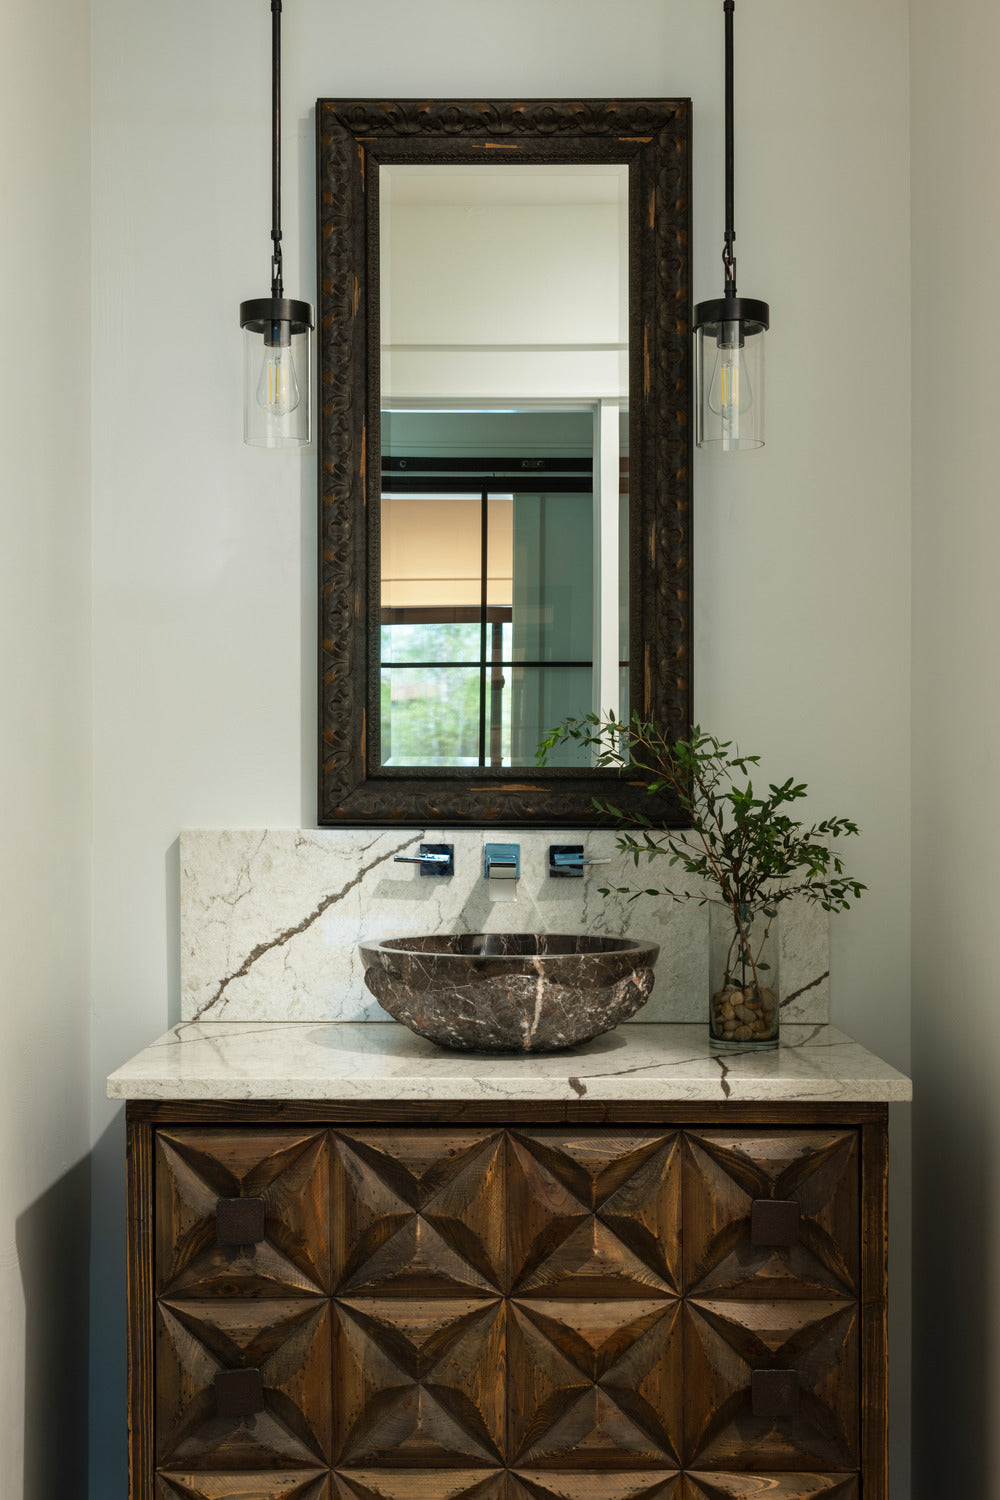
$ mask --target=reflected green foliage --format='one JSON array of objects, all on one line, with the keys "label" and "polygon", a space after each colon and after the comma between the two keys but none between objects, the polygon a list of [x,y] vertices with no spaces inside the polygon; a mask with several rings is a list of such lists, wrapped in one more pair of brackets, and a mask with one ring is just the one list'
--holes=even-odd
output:
[{"label": "reflected green foliage", "polygon": [[382,723],[390,725],[391,759],[383,756],[385,764],[402,765],[477,764],[479,736],[479,674],[476,670],[429,666],[412,673],[383,671],[382,690]]},{"label": "reflected green foliage", "polygon": [[[443,765],[477,765],[479,741],[479,669],[443,665],[452,661],[478,661],[481,634],[477,624],[430,623],[382,627],[381,704],[384,764],[396,766]],[[443,664],[406,670],[405,663],[429,661]]]},{"label": "reflected green foliage", "polygon": [[445,663],[464,662],[478,662],[480,655],[480,625],[473,622],[457,623],[396,624],[381,627],[381,659],[384,664],[400,664],[409,662],[426,661]]}]

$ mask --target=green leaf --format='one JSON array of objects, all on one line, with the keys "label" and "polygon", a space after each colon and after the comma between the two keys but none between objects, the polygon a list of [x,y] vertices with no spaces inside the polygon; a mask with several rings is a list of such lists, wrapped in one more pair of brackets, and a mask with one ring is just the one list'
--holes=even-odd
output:
[{"label": "green leaf", "polygon": [[[761,757],[742,753],[731,740],[722,741],[694,724],[687,739],[672,740],[661,726],[634,713],[627,725],[610,710],[604,717],[593,712],[565,720],[542,739],[535,757],[544,765],[546,752],[567,740],[593,749],[597,765],[614,774],[624,771],[652,797],[671,792],[684,821],[685,836],[657,829],[653,817],[636,810],[631,813],[595,797],[592,803],[599,814],[637,832],[618,837],[617,848],[638,867],[640,853],[649,861],[665,853],[670,867],[679,865],[708,889],[698,896],[668,889],[647,892],[671,899],[740,907],[751,915],[765,914],[770,921],[779,903],[795,895],[831,910],[844,910],[867,889],[863,883],[845,874],[842,860],[832,841],[859,833],[858,825],[849,819],[831,816],[809,827],[791,818],[783,807],[807,796],[807,785],[790,777],[768,783],[766,796],[754,794],[751,768],[759,766]],[[642,892],[626,887],[607,887],[601,894],[617,891],[632,900]]]}]

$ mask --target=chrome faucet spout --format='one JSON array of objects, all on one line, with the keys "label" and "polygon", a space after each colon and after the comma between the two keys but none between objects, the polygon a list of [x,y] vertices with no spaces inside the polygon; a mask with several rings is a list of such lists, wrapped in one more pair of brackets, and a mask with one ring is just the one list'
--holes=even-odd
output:
[{"label": "chrome faucet spout", "polygon": [[484,847],[484,862],[483,875],[488,880],[518,880],[520,876],[520,846],[516,844],[487,843]]}]

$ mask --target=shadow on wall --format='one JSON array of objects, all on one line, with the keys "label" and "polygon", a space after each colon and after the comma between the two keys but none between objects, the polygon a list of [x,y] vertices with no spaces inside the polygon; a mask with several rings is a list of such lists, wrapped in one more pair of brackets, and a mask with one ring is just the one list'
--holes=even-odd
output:
[{"label": "shadow on wall", "polygon": [[[970,1085],[964,1090],[951,1088],[948,1081],[963,1077],[960,1058],[951,1053],[939,1074],[915,1060],[913,1240],[913,1500],[935,1500],[939,1497],[984,1497],[1000,1494],[994,1456],[997,1397],[994,1350],[997,1324],[997,1277],[995,1231],[998,1192],[996,1153],[992,1146],[995,1112],[991,1096],[986,1103],[965,1062],[965,1077]],[[948,1037],[938,1038],[938,1055],[949,1052]]]},{"label": "shadow on wall", "polygon": [[81,1497],[87,1494],[88,1454],[88,1399],[90,1159],[86,1156],[16,1220],[15,1238],[25,1300],[24,1457],[23,1500],[53,1500],[57,1497]]},{"label": "shadow on wall", "polygon": [[88,1495],[94,1500],[123,1500],[128,1493],[127,1440],[126,1346],[127,1342],[126,1283],[125,1109],[121,1107],[93,1147],[91,1158],[93,1178],[92,1213],[93,1232],[90,1289],[92,1315],[90,1361],[90,1487],[54,1492],[44,1500],[73,1500]]}]

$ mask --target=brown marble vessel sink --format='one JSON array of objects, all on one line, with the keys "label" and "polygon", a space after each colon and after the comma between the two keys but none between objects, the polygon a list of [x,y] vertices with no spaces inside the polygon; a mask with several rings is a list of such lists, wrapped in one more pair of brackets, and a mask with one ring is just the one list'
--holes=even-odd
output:
[{"label": "brown marble vessel sink", "polygon": [[389,1014],[419,1034],[449,1049],[494,1051],[547,1051],[570,1047],[609,1030],[633,1015],[646,1002],[654,983],[652,967],[660,949],[656,943],[588,935],[491,933],[406,937],[359,944],[367,987]]}]

